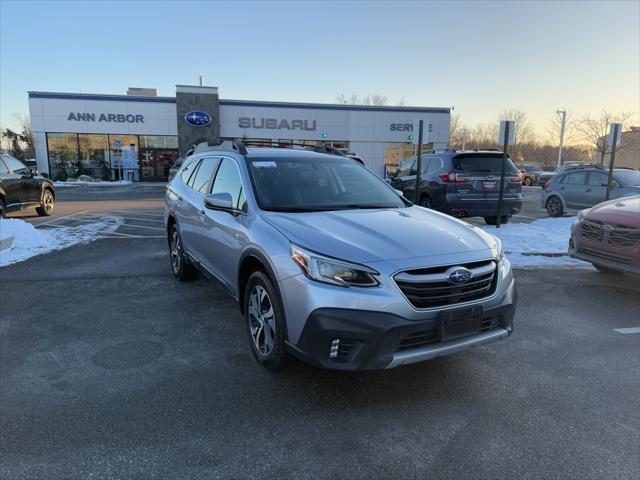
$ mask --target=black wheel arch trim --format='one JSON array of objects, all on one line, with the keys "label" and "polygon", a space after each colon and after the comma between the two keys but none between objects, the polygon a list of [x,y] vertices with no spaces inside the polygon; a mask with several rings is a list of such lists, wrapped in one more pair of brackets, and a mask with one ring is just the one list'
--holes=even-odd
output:
[{"label": "black wheel arch trim", "polygon": [[264,266],[266,273],[280,297],[280,303],[282,303],[282,294],[280,289],[277,275],[274,268],[269,260],[267,255],[256,247],[249,247],[244,250],[240,257],[238,264],[237,275],[236,274],[237,281],[236,285],[238,302],[241,313],[244,314],[244,297],[242,289],[241,274],[241,267],[246,259],[249,257],[254,257]]}]

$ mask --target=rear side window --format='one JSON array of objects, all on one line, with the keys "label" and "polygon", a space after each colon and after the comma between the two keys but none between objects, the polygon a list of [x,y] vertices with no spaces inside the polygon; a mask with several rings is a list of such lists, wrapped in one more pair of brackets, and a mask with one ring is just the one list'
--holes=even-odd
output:
[{"label": "rear side window", "polygon": [[214,157],[205,157],[201,162],[199,167],[192,177],[189,181],[188,186],[203,194],[209,194],[211,182],[219,163],[219,159]]},{"label": "rear side window", "polygon": [[584,185],[586,181],[587,173],[588,172],[582,171],[578,172],[575,172],[567,175],[566,180],[562,183],[565,183],[569,185]]},{"label": "rear side window", "polygon": [[193,160],[195,161],[190,162],[181,170],[180,175],[181,180],[187,185],[192,174],[196,169],[199,163],[197,160]]},{"label": "rear side window", "polygon": [[[452,159],[453,165],[455,169],[470,173],[500,173],[502,165],[502,155],[459,155]],[[505,172],[508,174],[517,174],[517,169],[510,159],[506,160]]]},{"label": "rear side window", "polygon": [[436,158],[431,158],[431,159],[428,166],[427,172],[437,171],[443,167],[443,163],[441,158],[435,157]]}]

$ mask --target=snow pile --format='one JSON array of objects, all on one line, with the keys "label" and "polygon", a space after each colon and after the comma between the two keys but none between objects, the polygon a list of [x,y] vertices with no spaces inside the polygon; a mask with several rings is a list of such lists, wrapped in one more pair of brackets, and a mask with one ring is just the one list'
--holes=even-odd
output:
[{"label": "snow pile", "polygon": [[61,181],[54,181],[54,188],[63,187],[84,186],[88,185],[93,186],[119,186],[130,185],[133,183],[125,180],[117,181],[107,181],[97,180],[93,181],[79,180],[75,180]]},{"label": "snow pile", "polygon": [[565,217],[563,218],[547,218],[534,221],[528,224],[509,224],[503,225],[498,229],[494,226],[486,226],[482,229],[501,239],[505,253],[514,266],[550,266],[559,265],[582,266],[591,266],[588,263],[569,257],[567,253],[571,227],[575,221],[575,217]]},{"label": "snow pile", "polygon": [[11,247],[0,252],[0,267],[28,259],[33,256],[55,250],[62,249],[78,243],[87,243],[98,238],[103,234],[115,231],[122,221],[119,217],[106,217],[99,222],[84,224],[74,228],[63,227],[45,230],[36,228],[31,224],[19,219],[0,219],[0,239],[14,237]]}]

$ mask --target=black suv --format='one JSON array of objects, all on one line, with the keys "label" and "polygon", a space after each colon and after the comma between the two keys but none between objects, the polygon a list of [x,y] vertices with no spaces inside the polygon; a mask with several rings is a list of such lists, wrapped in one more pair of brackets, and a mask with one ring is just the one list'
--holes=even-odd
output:
[{"label": "black suv", "polygon": [[[502,152],[488,150],[480,151],[459,151],[447,149],[434,151],[422,156],[422,166],[419,202],[421,206],[443,212],[460,218],[476,216],[484,217],[486,224],[495,225],[497,220],[499,185],[502,161]],[[506,223],[511,215],[520,211],[522,204],[522,178],[511,160],[507,159],[505,174],[505,182],[502,223]],[[414,156],[405,161],[391,178],[390,183],[396,189],[403,192],[405,197],[413,201],[414,197],[417,168],[417,158]]]},{"label": "black suv", "polygon": [[15,211],[35,206],[39,216],[49,216],[53,211],[55,200],[55,194],[53,184],[50,180],[38,175],[37,170],[29,168],[20,161],[8,154],[0,154],[0,218],[4,218],[7,212]]}]

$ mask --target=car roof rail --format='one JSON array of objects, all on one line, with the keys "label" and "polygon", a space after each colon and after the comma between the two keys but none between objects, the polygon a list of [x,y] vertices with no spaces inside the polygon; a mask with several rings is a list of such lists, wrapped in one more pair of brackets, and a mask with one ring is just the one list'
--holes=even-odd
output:
[{"label": "car roof rail", "polygon": [[250,140],[245,142],[233,142],[236,143],[240,143],[251,148],[274,148],[291,149],[294,147],[302,147],[302,149],[314,151],[318,153],[324,153],[338,156],[347,157],[345,153],[338,148],[321,141],[318,142],[312,145],[311,144],[292,142],[268,141],[258,140],[252,141]]},{"label": "car roof rail", "polygon": [[456,153],[456,149],[445,148],[443,149],[434,149],[429,153]]},{"label": "car roof rail", "polygon": [[195,146],[193,153],[199,153],[209,151],[223,151],[236,152],[242,155],[246,155],[248,153],[246,148],[244,144],[239,141],[228,140],[218,144],[212,144],[208,142],[202,142]]}]

